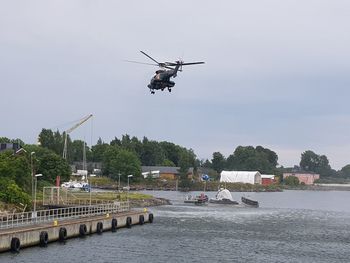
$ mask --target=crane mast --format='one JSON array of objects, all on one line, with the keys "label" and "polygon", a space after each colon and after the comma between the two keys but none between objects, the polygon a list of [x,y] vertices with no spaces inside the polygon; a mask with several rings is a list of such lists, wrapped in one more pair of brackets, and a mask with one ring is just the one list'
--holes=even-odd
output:
[{"label": "crane mast", "polygon": [[63,153],[63,158],[66,159],[67,159],[67,144],[68,134],[69,134],[80,126],[94,116],[91,114],[83,118],[77,123],[73,126],[67,130],[65,132],[65,137]]}]

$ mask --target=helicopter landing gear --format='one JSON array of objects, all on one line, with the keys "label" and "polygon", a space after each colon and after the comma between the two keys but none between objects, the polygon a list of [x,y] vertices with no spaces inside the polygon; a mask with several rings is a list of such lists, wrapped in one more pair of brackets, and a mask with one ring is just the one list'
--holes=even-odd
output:
[{"label": "helicopter landing gear", "polygon": [[155,94],[155,91],[153,90],[151,90],[151,94]]},{"label": "helicopter landing gear", "polygon": [[171,92],[171,88],[168,88],[168,91]]}]

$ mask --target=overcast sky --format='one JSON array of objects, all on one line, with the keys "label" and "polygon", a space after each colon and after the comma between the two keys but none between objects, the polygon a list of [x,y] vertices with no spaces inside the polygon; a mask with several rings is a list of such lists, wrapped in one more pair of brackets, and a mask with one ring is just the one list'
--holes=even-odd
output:
[{"label": "overcast sky", "polygon": [[[0,136],[23,139],[26,143],[34,143],[42,128],[66,130],[69,123],[92,113],[94,117],[93,121],[72,132],[73,139],[84,139],[95,144],[99,136],[106,142],[125,134],[161,141],[165,140],[193,149],[199,158],[211,158],[212,152],[219,151],[227,157],[239,145],[261,145],[275,151],[279,157],[279,165],[290,166],[299,163],[301,153],[308,149],[328,157],[333,168],[339,169],[350,162],[350,109],[349,105],[350,63],[350,2],[345,0],[242,0],[198,1],[180,0],[176,1],[158,0],[99,1],[87,0],[33,1],[0,0]],[[126,63],[124,59],[151,62],[138,51],[143,50],[160,61],[174,61],[181,58],[185,61],[206,61],[204,65],[188,67],[174,79],[176,85],[171,93],[161,91],[152,96],[146,86],[156,69],[150,66]]]}]

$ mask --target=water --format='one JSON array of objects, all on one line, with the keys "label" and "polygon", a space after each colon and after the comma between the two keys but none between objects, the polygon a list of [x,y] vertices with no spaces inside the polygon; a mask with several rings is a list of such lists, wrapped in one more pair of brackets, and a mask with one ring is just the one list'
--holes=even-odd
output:
[{"label": "water", "polygon": [[[46,248],[35,247],[21,250],[19,254],[4,253],[0,255],[0,262],[180,262],[349,262],[350,256],[350,192],[288,191],[278,193],[233,193],[235,200],[244,195],[260,201],[260,208],[240,208],[216,205],[201,206],[187,205],[183,204],[185,193],[167,192],[150,192],[156,196],[171,199],[174,205],[152,208],[155,218],[154,224],[147,224],[129,229],[119,229],[116,233],[106,232],[101,235],[93,235],[83,239],[78,238],[68,240],[66,244],[52,243]],[[215,192],[208,195],[214,196]]]}]

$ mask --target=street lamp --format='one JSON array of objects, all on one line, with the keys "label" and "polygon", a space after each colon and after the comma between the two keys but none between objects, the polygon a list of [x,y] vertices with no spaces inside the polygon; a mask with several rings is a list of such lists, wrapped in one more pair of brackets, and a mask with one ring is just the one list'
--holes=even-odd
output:
[{"label": "street lamp", "polygon": [[128,179],[127,183],[128,191],[130,190],[129,183],[129,178],[133,177],[133,175],[128,175],[128,177],[127,175]]},{"label": "street lamp", "polygon": [[34,194],[34,198],[33,213],[36,218],[36,198],[37,182],[37,177],[40,177],[44,175],[40,174],[36,174],[34,175],[35,179]]},{"label": "street lamp", "polygon": [[32,200],[34,197],[34,177],[33,162],[33,156],[35,153],[36,152],[31,152],[30,155],[31,172],[31,179],[32,177],[31,184],[31,188],[32,190],[31,189]]},{"label": "street lamp", "polygon": [[129,193],[130,189],[129,182],[129,178],[133,177],[133,175],[128,175],[127,178],[127,191],[128,189],[127,196],[127,201],[129,201]]},{"label": "street lamp", "polygon": [[118,173],[118,191],[120,191],[120,179],[121,173]]}]

